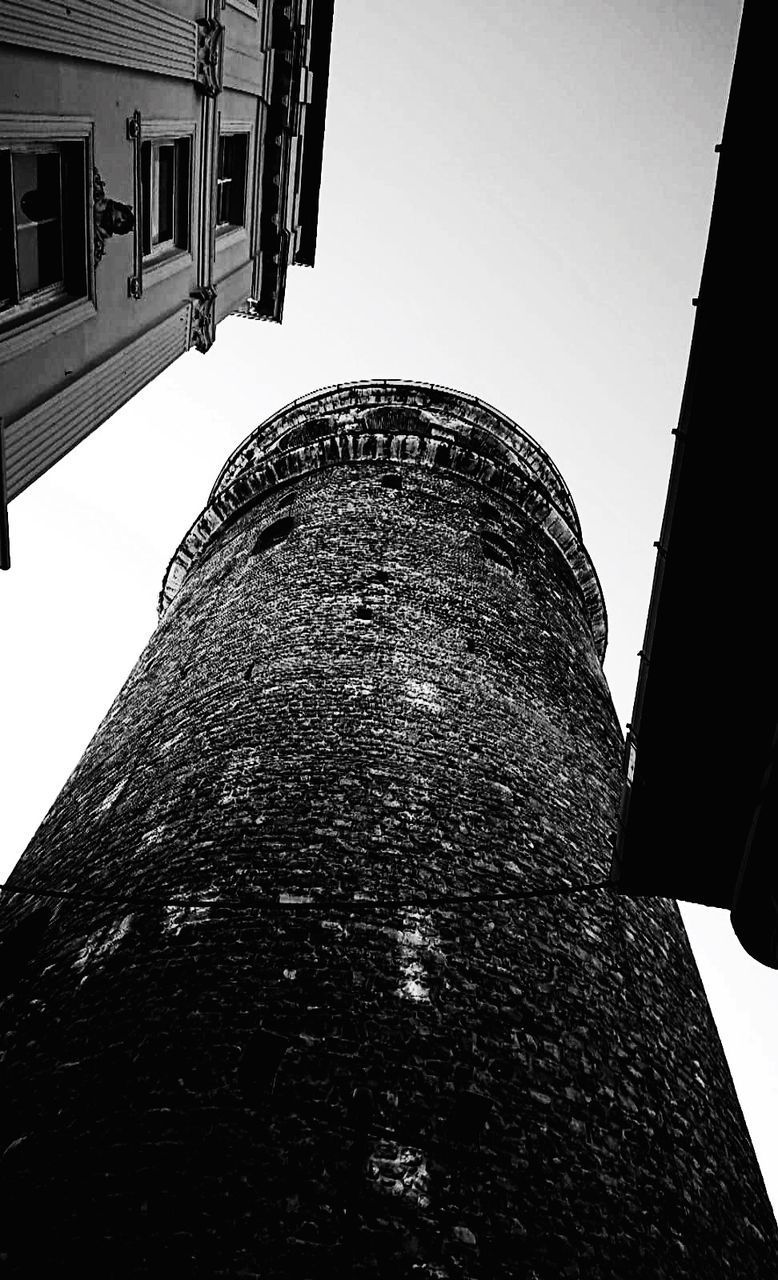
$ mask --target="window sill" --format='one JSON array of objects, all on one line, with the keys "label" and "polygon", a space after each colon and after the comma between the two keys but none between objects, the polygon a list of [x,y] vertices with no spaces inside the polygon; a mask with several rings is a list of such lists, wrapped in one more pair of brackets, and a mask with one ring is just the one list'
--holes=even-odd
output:
[{"label": "window sill", "polygon": [[175,250],[157,258],[143,259],[142,276],[144,289],[162,281],[192,265],[193,261],[191,253],[186,250]]},{"label": "window sill", "polygon": [[217,228],[216,237],[216,249],[217,255],[223,250],[247,240],[247,231],[245,226],[238,226],[226,225],[221,229]]},{"label": "window sill", "polygon": [[4,330],[0,329],[0,364],[9,361],[73,328],[82,324],[97,314],[97,309],[92,300],[87,298],[78,298],[39,316],[32,316],[22,324]]},{"label": "window sill", "polygon": [[258,15],[258,7],[257,3],[252,3],[251,0],[226,0],[227,7],[236,9],[242,12],[248,16],[256,20]]}]

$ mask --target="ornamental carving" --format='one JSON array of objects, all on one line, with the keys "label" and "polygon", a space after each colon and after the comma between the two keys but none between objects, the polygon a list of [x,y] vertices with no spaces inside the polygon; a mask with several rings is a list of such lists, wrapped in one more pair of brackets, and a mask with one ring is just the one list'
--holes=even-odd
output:
[{"label": "ornamental carving", "polygon": [[215,339],[215,303],[217,295],[217,290],[212,284],[195,289],[190,295],[193,303],[192,311],[190,344],[203,354],[209,350]]},{"label": "ornamental carving", "polygon": [[105,184],[96,168],[93,167],[93,215],[94,237],[94,255],[95,267],[100,262],[106,252],[106,241],[116,235],[126,235],[135,228],[135,215],[132,206],[106,196]]},{"label": "ornamental carving", "polygon": [[197,45],[196,80],[200,89],[206,96],[215,97],[221,92],[222,86],[223,63],[224,25],[217,18],[203,18],[197,20]]}]

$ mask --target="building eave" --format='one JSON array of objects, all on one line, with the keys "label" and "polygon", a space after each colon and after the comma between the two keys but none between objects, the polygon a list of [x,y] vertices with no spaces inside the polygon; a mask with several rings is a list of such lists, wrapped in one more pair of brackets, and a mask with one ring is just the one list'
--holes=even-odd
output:
[{"label": "building eave", "polygon": [[315,0],[312,17],[309,71],[312,81],[311,97],[306,107],[299,206],[299,236],[293,259],[295,265],[313,266],[315,262],[323,159],[324,139],[334,8],[334,0]]},{"label": "building eave", "polygon": [[626,893],[673,897],[732,910],[735,929],[749,953],[778,968],[778,880],[775,857],[763,856],[777,786],[771,770],[778,708],[772,596],[776,454],[772,429],[765,429],[764,406],[769,400],[767,339],[761,309],[763,260],[768,239],[765,169],[753,163],[753,148],[767,121],[765,33],[759,29],[758,7],[745,6],[720,152],[719,169],[684,390],[628,741],[620,830],[612,868],[613,883]]}]

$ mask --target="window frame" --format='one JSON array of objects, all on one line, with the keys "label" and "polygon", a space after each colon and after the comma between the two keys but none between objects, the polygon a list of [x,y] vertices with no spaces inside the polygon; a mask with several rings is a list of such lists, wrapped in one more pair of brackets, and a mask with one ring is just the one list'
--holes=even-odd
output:
[{"label": "window frame", "polygon": [[[249,179],[253,155],[252,141],[253,131],[251,124],[247,121],[221,121],[219,127],[214,181],[215,187],[213,220],[217,239],[235,233],[249,233],[252,212],[249,201],[250,187]],[[232,141],[238,138],[243,139],[244,148],[243,167],[242,221],[229,220],[220,222],[218,218],[220,195],[220,187],[226,182],[232,183],[233,178],[221,176],[222,143]]]},{"label": "window frame", "polygon": [[[174,140],[149,140],[145,145],[149,147],[151,152],[150,179],[151,202],[149,236],[150,249],[145,256],[149,257],[176,247],[184,247],[177,240],[177,230],[179,235],[181,188],[181,170],[186,162],[187,156],[182,156],[179,144]],[[172,152],[171,188],[169,193],[169,235],[163,239],[159,229],[162,218],[161,174],[163,150]],[[168,216],[167,208],[164,215]]]},{"label": "window frame", "polygon": [[248,17],[258,21],[263,0],[226,0],[226,6],[234,9],[243,13]]},{"label": "window frame", "polygon": [[[141,183],[143,194],[142,256],[144,269],[162,259],[178,253],[190,254],[192,241],[192,147],[190,135],[148,137],[148,128],[144,127],[141,149]],[[169,147],[173,148],[173,168],[171,198],[171,235],[163,240],[158,238],[160,218],[160,159],[162,150]],[[148,178],[146,174],[146,156],[148,156]]]},{"label": "window frame", "polygon": [[[5,306],[0,298],[0,324],[5,323],[1,317],[11,311],[17,314],[36,310],[52,301],[69,297],[65,281],[64,213],[66,196],[63,190],[63,155],[62,144],[47,140],[24,140],[8,147],[0,145],[0,152],[8,154],[10,161],[9,165],[11,228],[11,239],[16,299]],[[42,221],[29,220],[21,225],[16,221],[15,180],[14,157],[25,154],[40,155],[56,155],[59,161],[57,178],[58,192],[58,204],[56,216]],[[59,258],[61,278],[22,294],[20,281],[19,248],[19,232],[30,227],[44,225],[48,222],[57,222],[59,226]]]},{"label": "window frame", "polygon": [[[188,191],[186,203],[186,248],[174,243],[165,245],[164,251],[160,246],[154,246],[154,251],[147,255],[143,250],[145,226],[141,225],[141,252],[144,289],[193,264],[194,246],[197,242],[198,229],[196,223],[197,213],[195,161],[199,153],[198,148],[199,131],[197,122],[192,118],[174,119],[142,119],[142,149],[146,143],[157,144],[187,141],[189,162]],[[144,207],[142,220],[145,224],[146,212]],[[141,156],[141,171],[144,161]]]},{"label": "window frame", "polygon": [[[82,181],[71,175],[74,186],[80,189],[80,196],[66,215],[77,221],[82,231],[79,250],[83,255],[77,269],[82,281],[77,292],[67,289],[67,273],[63,247],[63,288],[56,284],[43,287],[27,297],[0,311],[0,364],[5,362],[82,323],[96,313],[95,292],[94,235],[92,213],[92,179],[94,148],[94,120],[81,116],[40,116],[27,113],[0,113],[0,148],[9,152],[60,150],[71,143],[82,148],[78,168],[83,174]],[[63,223],[67,199],[73,199],[73,192],[64,195],[60,208]]]}]

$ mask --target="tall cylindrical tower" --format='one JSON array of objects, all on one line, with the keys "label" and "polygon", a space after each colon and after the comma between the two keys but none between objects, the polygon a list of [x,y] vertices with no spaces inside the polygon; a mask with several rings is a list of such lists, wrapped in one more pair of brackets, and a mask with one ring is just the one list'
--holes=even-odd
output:
[{"label": "tall cylindrical tower", "polygon": [[776,1258],[777,1231],[681,921],[672,902],[618,900],[605,886],[619,785],[620,735],[601,667],[606,627],[601,595],[565,482],[528,434],[481,401],[431,385],[372,381],[339,386],[300,399],[260,426],[232,456],[165,575],[157,631],[3,893],[5,936],[5,1240],[8,1275],[54,1274],[51,1261],[82,1276],[535,1278],[767,1280]]}]

